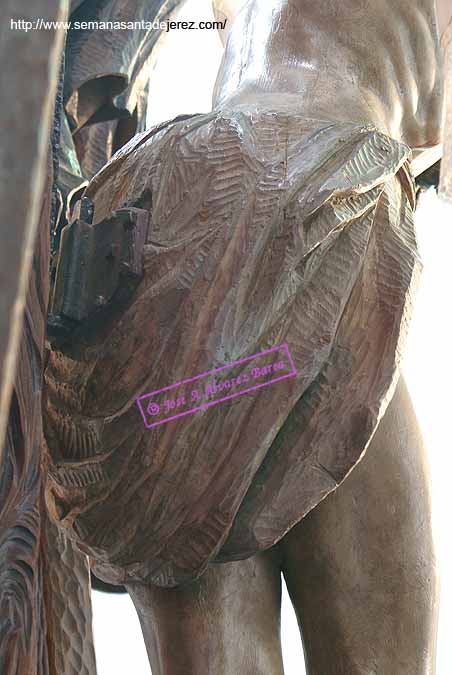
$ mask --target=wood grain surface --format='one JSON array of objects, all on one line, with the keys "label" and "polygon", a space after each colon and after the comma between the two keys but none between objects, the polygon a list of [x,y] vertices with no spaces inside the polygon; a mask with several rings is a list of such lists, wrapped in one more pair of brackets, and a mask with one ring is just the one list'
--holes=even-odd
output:
[{"label": "wood grain surface", "polygon": [[[91,183],[86,194],[94,204],[94,224],[122,205],[146,207],[151,215],[145,255],[145,276],[131,305],[113,322],[107,322],[91,340],[51,354],[46,375],[45,429],[52,460],[48,499],[52,514],[96,561],[96,574],[113,583],[144,580],[168,587],[199,576],[210,560],[244,558],[276,543],[297,521],[340,484],[364,452],[392,394],[409,319],[413,293],[420,268],[412,218],[414,191],[407,164],[409,149],[367,126],[320,123],[292,112],[241,107],[170,123],[133,139]],[[283,343],[289,344],[299,376],[151,430],[145,430],[135,397]]]}]

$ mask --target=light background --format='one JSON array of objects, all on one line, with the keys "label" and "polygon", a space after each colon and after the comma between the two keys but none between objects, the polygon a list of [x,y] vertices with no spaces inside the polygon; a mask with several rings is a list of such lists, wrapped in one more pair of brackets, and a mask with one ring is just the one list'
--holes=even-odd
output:
[{"label": "light background", "polygon": [[[452,668],[450,637],[452,626],[452,542],[450,536],[450,503],[452,467],[450,433],[452,367],[450,360],[450,347],[452,339],[451,303],[452,247],[452,206],[439,201],[433,191],[425,195],[417,214],[417,227],[425,268],[405,360],[404,373],[429,450],[434,491],[435,524],[439,559],[442,567],[442,586],[437,669],[437,675],[450,675]],[[216,31],[176,31],[168,33],[158,51],[153,69],[150,90],[149,126],[183,113],[205,112],[210,110],[212,90],[222,53],[222,47]],[[110,596],[94,592],[94,630],[99,675],[149,675],[150,670],[137,616],[128,596]],[[284,590],[282,614],[282,641],[286,675],[304,675],[303,655],[295,617],[288,596]],[[180,20],[213,20],[209,0],[189,0],[180,13]]]}]

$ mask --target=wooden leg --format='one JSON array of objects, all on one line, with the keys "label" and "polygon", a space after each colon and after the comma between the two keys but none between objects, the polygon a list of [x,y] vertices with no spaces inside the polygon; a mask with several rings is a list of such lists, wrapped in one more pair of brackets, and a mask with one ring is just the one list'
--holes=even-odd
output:
[{"label": "wooden leg", "polygon": [[220,565],[212,565],[198,581],[176,589],[165,589],[137,584],[130,584],[127,588],[138,612],[148,652],[153,675],[248,675],[283,675],[280,636],[281,558],[275,549],[248,560]]},{"label": "wooden leg", "polygon": [[289,591],[298,617],[306,654],[309,675],[422,675],[434,673],[438,601],[438,575],[432,536],[429,475],[421,436],[405,385],[402,381],[365,457],[339,489],[322,503],[285,537],[282,543],[284,557],[283,568]]}]

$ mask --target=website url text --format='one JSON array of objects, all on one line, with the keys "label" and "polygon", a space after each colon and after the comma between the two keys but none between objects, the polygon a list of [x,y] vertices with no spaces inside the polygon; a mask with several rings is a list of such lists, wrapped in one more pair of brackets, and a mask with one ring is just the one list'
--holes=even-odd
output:
[{"label": "website url text", "polygon": [[139,21],[49,21],[45,20],[41,17],[32,21],[21,19],[11,19],[11,30],[20,30],[26,32],[34,30],[86,30],[90,31],[101,30],[143,30],[147,31],[152,30],[159,30],[167,32],[174,30],[225,30],[227,23],[227,18],[223,21],[156,21],[152,22],[143,20]]}]

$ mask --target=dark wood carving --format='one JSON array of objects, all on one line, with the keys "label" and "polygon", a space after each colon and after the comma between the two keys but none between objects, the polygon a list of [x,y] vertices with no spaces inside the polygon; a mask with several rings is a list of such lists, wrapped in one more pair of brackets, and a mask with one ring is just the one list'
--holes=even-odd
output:
[{"label": "dark wood carving", "polygon": [[[0,670],[2,674],[95,675],[89,590],[89,569],[87,559],[47,517],[43,493],[46,468],[42,453],[41,391],[44,356],[45,323],[49,293],[50,227],[58,216],[64,222],[72,194],[83,185],[84,179],[65,115],[55,122],[55,131],[50,133],[63,37],[62,32],[9,30],[10,19],[61,20],[65,18],[60,3],[44,0],[30,7],[16,2],[1,6],[2,21],[8,28],[2,35],[3,74],[2,89],[8,92],[8,104],[3,107],[2,129],[8,128],[8,134],[3,134],[0,161],[2,172],[0,218],[2,233],[0,252],[3,278],[2,293],[3,322],[0,337],[2,410],[2,424],[7,423],[6,441],[1,443],[0,489]],[[145,119],[146,81],[140,78],[150,52],[146,46],[152,33],[140,36],[139,47],[143,58],[136,59],[133,50],[124,55],[129,40],[134,44],[134,33],[129,33],[119,52],[126,64],[134,63],[134,68],[125,74],[126,85],[123,94],[125,123],[118,129],[115,142],[120,143],[128,139]],[[24,327],[21,335],[22,306],[26,295]],[[19,347],[17,372],[14,377],[15,353]],[[158,13],[163,3],[154,3],[151,11]],[[71,2],[71,10],[81,10],[79,2]],[[132,115],[125,109],[130,98],[132,109]],[[53,162],[49,151],[51,139],[53,144]],[[13,384],[11,406],[7,402]],[[118,93],[113,87],[111,99]],[[55,191],[54,178],[59,181]]]},{"label": "dark wood carving", "polygon": [[2,525],[0,539],[0,670],[7,675],[18,673],[46,673],[47,656],[46,633],[46,613],[43,584],[45,572],[41,555],[40,544],[43,527],[43,499],[41,469],[41,401],[45,316],[48,291],[48,227],[51,199],[51,184],[48,181],[39,221],[40,231],[33,260],[15,383],[9,415],[8,428],[0,476],[0,517]]},{"label": "dark wood carving", "polygon": [[[14,383],[0,473],[0,671],[2,675],[96,675],[89,584],[90,566],[106,584],[126,585],[138,609],[154,673],[283,673],[278,630],[281,569],[291,578],[295,609],[306,607],[305,626],[332,600],[322,647],[312,630],[307,643],[308,667],[326,674],[332,663],[340,675],[406,667],[410,675],[433,668],[437,587],[426,474],[416,427],[402,386],[397,384],[420,265],[413,221],[415,186],[410,166],[410,148],[437,144],[441,137],[442,71],[438,30],[450,20],[450,10],[436,14],[434,0],[389,1],[336,3],[254,0],[237,16],[241,0],[218,1],[216,15],[228,16],[230,36],[216,86],[213,113],[180,117],[146,132],[147,67],[160,30],[71,31],[68,36],[61,122],[50,135],[51,114],[57,76],[61,45],[49,31],[22,36],[41,57],[20,63],[20,32],[0,45],[0,54],[14,55],[7,77],[16,87],[5,121],[12,126],[0,166],[17,184],[0,184],[0,221],[4,237],[6,292],[0,339],[2,401]],[[288,379],[160,426],[146,428],[136,397],[283,344],[289,346],[296,371]],[[185,0],[71,0],[71,20],[161,21],[170,17]],[[365,623],[343,607],[342,585],[331,582],[342,565],[355,570],[359,595],[368,583],[381,604]],[[382,624],[380,651],[369,637],[344,657],[335,625],[348,615],[353,637]],[[347,500],[361,499],[362,519],[371,512],[367,538],[353,529],[352,562],[347,558]],[[394,553],[382,589],[366,568],[378,566],[383,542],[393,536]],[[392,620],[406,627],[408,598],[412,637],[397,636],[399,655],[385,646],[394,634]],[[251,659],[247,653],[243,616],[260,637]],[[389,524],[384,530],[362,485],[370,485]],[[58,3],[43,0],[32,12],[57,17]],[[28,287],[21,334],[19,312],[11,323],[14,300],[21,302]],[[381,450],[381,470],[364,456],[370,444]],[[313,601],[298,579],[303,568],[317,593]],[[50,282],[54,285],[47,326],[48,354],[43,351]],[[27,119],[24,123],[23,88],[29,82]],[[355,561],[364,541],[370,559]],[[33,250],[27,285],[25,258]],[[333,553],[323,548],[327,539],[337,542]],[[393,478],[405,479],[406,495]],[[11,365],[19,347],[17,373]],[[54,250],[50,265],[50,226]],[[411,546],[401,544],[408,530]],[[391,582],[404,574],[395,591]]]},{"label": "dark wood carving", "polygon": [[2,63],[1,88],[7,98],[2,106],[1,118],[2,138],[0,154],[0,222],[2,241],[0,248],[0,268],[2,272],[0,307],[0,461],[19,346],[27,283],[41,206],[48,146],[41,140],[51,133],[51,117],[56,91],[59,52],[63,43],[63,35],[50,31],[32,31],[28,33],[10,28],[11,19],[32,20],[37,14],[45,20],[63,19],[59,0],[39,0],[31,6],[27,1],[4,0],[0,9],[0,20],[3,27],[0,44],[0,58]]},{"label": "dark wood carving", "polygon": [[41,533],[43,566],[43,580],[45,600],[48,667],[50,675],[96,675],[96,664],[93,638],[90,587],[90,574],[89,561],[49,518],[45,517]]},{"label": "dark wood carving", "polygon": [[[264,113],[230,112],[207,115],[170,125],[149,139],[144,135],[97,176],[85,193],[94,205],[94,223],[100,223],[122,203],[134,205],[149,195],[152,205],[145,255],[145,277],[132,304],[109,333],[79,356],[52,353],[47,371],[46,434],[54,459],[49,486],[53,511],[96,561],[96,572],[109,581],[141,580],[171,586],[199,575],[213,557],[231,561],[269,547],[343,480],[364,450],[390,398],[396,375],[419,265],[412,222],[414,190],[407,166],[408,149],[368,127],[307,123],[301,116],[270,110]],[[284,343],[289,345],[300,376],[272,387],[147,432],[134,397]],[[356,397],[343,397],[344,387],[356,392]],[[184,488],[174,493],[172,486],[183,482]]]},{"label": "dark wood carving", "polygon": [[47,517],[43,493],[45,474],[42,458],[42,435],[41,402],[46,312],[49,292],[50,221],[52,184],[50,153],[47,165],[48,178],[38,226],[38,238],[32,263],[17,370],[12,399],[0,478],[0,672],[4,675],[77,675],[95,675],[95,663],[93,647],[89,590],[89,570],[87,560]]},{"label": "dark wood carving", "polygon": [[[85,124],[107,120],[128,118],[138,108],[147,107],[143,95],[148,77],[145,66],[162,31],[150,29],[109,30],[93,31],[70,31],[67,44],[67,74],[65,84],[65,104],[73,130],[78,130]],[[73,20],[84,21],[107,21],[143,22],[165,21],[184,0],[155,0],[132,2],[125,0],[83,2],[72,16]]]},{"label": "dark wood carving", "polygon": [[[48,1],[32,4],[7,2],[1,10],[4,29],[0,46],[6,83],[2,81],[2,90],[9,93],[2,109],[2,139],[0,201],[2,283],[3,325],[11,330],[9,344],[1,343],[2,365],[10,359],[8,377],[14,381],[10,406],[2,400],[2,410],[8,413],[6,439],[1,438],[0,487],[0,672],[4,675],[69,675],[77,673],[95,674],[95,666],[91,628],[88,562],[48,519],[44,503],[45,474],[41,452],[42,436],[41,398],[43,378],[45,325],[49,292],[50,233],[54,202],[54,167],[51,150],[52,124],[64,34],[51,31],[26,32],[8,28],[11,17],[62,21],[65,17],[60,3]],[[11,367],[13,352],[19,347],[15,377]],[[16,304],[12,311],[10,304],[13,300]]]},{"label": "dark wood carving", "polygon": [[45,572],[40,548],[44,514],[41,469],[41,442],[42,438],[41,399],[45,324],[48,290],[49,234],[52,165],[49,153],[51,124],[63,36],[52,31],[27,33],[9,27],[11,18],[32,19],[35,12],[46,20],[64,19],[60,2],[39,0],[32,8],[25,2],[3,2],[0,11],[2,26],[0,53],[2,64],[2,90],[5,94],[1,114],[2,139],[0,158],[0,225],[1,229],[0,266],[2,271],[0,345],[1,372],[0,473],[0,671],[2,675],[48,673],[46,634],[46,611],[43,587]]}]

